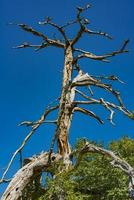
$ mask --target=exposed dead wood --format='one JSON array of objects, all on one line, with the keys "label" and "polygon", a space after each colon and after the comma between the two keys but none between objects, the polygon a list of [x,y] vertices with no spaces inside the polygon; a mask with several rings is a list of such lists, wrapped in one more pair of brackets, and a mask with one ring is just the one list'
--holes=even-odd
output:
[{"label": "exposed dead wood", "polygon": [[[53,107],[49,108],[51,109],[46,109],[42,115],[38,121],[37,119],[37,122],[32,124],[32,129],[29,133],[24,139],[22,143],[19,147],[14,153],[10,160],[6,169],[4,172],[0,181],[1,184],[5,178],[6,175],[10,168],[10,167],[12,164],[17,154],[20,153],[26,144],[27,142],[33,134],[40,126],[45,120],[47,116],[51,111],[55,110],[60,106],[55,106]],[[20,125],[24,124],[27,125],[27,123],[25,122],[21,123]],[[29,126],[29,121],[28,124]]]},{"label": "exposed dead wood", "polygon": [[[45,34],[36,30],[25,24],[15,24],[25,31],[42,39],[41,44],[37,45],[31,44],[29,42],[25,42],[15,48],[19,49],[24,48],[34,48],[36,51],[50,46],[64,49],[64,63],[62,87],[60,98],[58,98],[59,104],[55,106],[49,105],[45,111],[44,111],[39,120],[35,121],[25,121],[20,123],[19,125],[24,125],[31,128],[31,130],[20,146],[14,153],[0,181],[0,183],[5,182],[9,179],[5,178],[17,154],[21,152],[29,139],[30,139],[32,135],[42,124],[46,123],[55,124],[56,128],[51,143],[50,150],[48,153],[44,153],[36,157],[27,159],[27,162],[14,176],[2,197],[2,200],[20,200],[24,190],[33,179],[34,175],[42,172],[43,171],[49,171],[53,162],[56,162],[62,159],[65,167],[61,171],[69,169],[72,164],[70,156],[71,154],[71,150],[68,139],[70,127],[74,112],[80,112],[94,118],[103,125],[103,122],[100,117],[88,109],[79,107],[82,105],[87,105],[87,106],[95,104],[103,106],[109,113],[109,120],[114,126],[113,118],[116,109],[124,114],[134,120],[134,118],[131,112],[125,107],[118,91],[114,90],[111,84],[112,81],[118,81],[124,83],[114,75],[108,76],[99,76],[97,77],[84,72],[78,64],[79,60],[83,58],[87,58],[99,61],[108,62],[110,61],[107,59],[129,51],[125,49],[129,41],[129,40],[124,41],[123,45],[116,51],[110,52],[110,53],[98,56],[91,52],[78,48],[74,48],[84,34],[104,36],[109,39],[113,39],[110,35],[104,32],[90,30],[87,26],[91,21],[82,16],[83,12],[89,9],[92,6],[89,4],[84,7],[77,7],[76,19],[66,23],[61,26],[53,22],[51,18],[47,16],[44,21],[38,23],[41,25],[48,25],[54,27],[61,35],[63,40],[54,38],[50,38]],[[95,146],[88,143],[82,149],[79,153],[81,155],[88,152],[93,152],[103,154],[113,159],[112,164],[116,167],[118,167],[130,176],[129,188],[130,196],[131,198],[134,193],[134,169],[126,162],[118,157],[112,152]],[[92,85],[94,87],[100,88],[109,92],[114,95],[117,101],[117,104],[107,101],[102,98],[98,99],[92,98],[94,94],[91,89]],[[78,24],[79,28],[74,37],[75,38],[69,38],[65,30],[65,28],[74,24]],[[58,109],[58,116],[56,116],[55,120],[46,120],[46,118],[50,112],[55,110]],[[77,87],[86,87],[90,93],[90,96],[77,89]],[[53,153],[55,141],[57,142],[58,154]],[[86,100],[76,99],[76,93]],[[74,77],[74,70],[78,70],[78,74]],[[102,81],[104,80],[111,81],[110,84]],[[60,197],[62,200],[62,193]],[[20,160],[22,161],[22,156]]]},{"label": "exposed dead wood", "polygon": [[80,150],[79,155],[78,161],[77,165],[78,165],[81,159],[84,154],[90,152],[94,153],[98,153],[108,157],[111,158],[111,162],[110,162],[113,167],[116,167],[120,169],[127,174],[129,183],[128,186],[128,190],[131,198],[134,199],[134,169],[129,163],[124,160],[120,158],[116,155],[112,151],[104,149],[100,147],[94,145],[87,142],[86,142],[85,146]]},{"label": "exposed dead wood", "polygon": [[68,38],[66,35],[65,31],[64,31],[63,27],[60,26],[53,22],[52,21],[51,19],[47,17],[45,21],[39,22],[40,25],[49,25],[57,29],[63,37],[65,40],[66,44],[68,44],[69,43]]},{"label": "exposed dead wood", "polygon": [[[71,124],[72,116],[72,93],[70,93],[75,91],[72,89],[71,88],[71,82],[73,67],[73,53],[72,48],[70,45],[66,47],[65,54],[65,58],[63,76],[62,93],[61,95],[59,111],[57,123],[56,134],[58,141],[58,145],[59,153],[64,157],[62,158],[69,157],[69,156],[71,152],[70,147],[68,140],[68,136],[69,130]],[[74,94],[73,97],[74,99]]]},{"label": "exposed dead wood", "polygon": [[107,38],[111,40],[113,39],[108,33],[100,31],[93,31],[89,29],[86,28],[84,31],[84,32],[89,34],[90,35],[99,35]]},{"label": "exposed dead wood", "polygon": [[101,117],[99,117],[93,112],[83,108],[78,107],[74,107],[73,111],[77,111],[83,113],[92,117],[99,121],[102,125],[103,123],[103,121],[99,118]]},{"label": "exposed dead wood", "polygon": [[[27,185],[34,179],[35,175],[37,175],[41,172],[45,171],[49,171],[50,165],[48,165],[48,159],[49,153],[44,153],[36,157],[29,159],[29,160],[28,164],[24,165],[24,167],[23,167],[17,172],[12,180],[9,184],[1,199],[2,200],[16,200],[21,199],[22,195],[23,197],[23,192]],[[61,158],[62,157],[58,154],[52,154],[52,161],[51,163],[59,161]]]},{"label": "exposed dead wood", "polygon": [[119,50],[115,51],[112,52],[107,54],[101,55],[96,55],[90,52],[82,50],[83,49],[76,49],[74,50],[80,52],[83,54],[78,55],[75,62],[76,62],[82,58],[87,58],[95,60],[97,60],[105,62],[109,62],[111,61],[106,59],[114,56],[115,56],[119,54],[126,53],[129,51],[124,49],[126,48],[126,47],[129,41],[130,40],[126,40],[126,42],[125,40],[122,46]]},{"label": "exposed dead wood", "polygon": [[[52,164],[59,161],[62,158],[60,154],[52,154],[52,158],[51,165],[49,164],[48,163],[48,159],[49,153],[44,153],[36,157],[28,159],[28,163],[17,172],[4,193],[1,200],[16,200],[20,199],[23,195],[23,192],[29,182],[33,181],[31,180],[36,176],[34,175],[44,171],[49,171],[49,169],[50,169]],[[76,165],[77,167],[80,162],[81,159],[84,154],[90,152],[94,153],[98,153],[109,157],[112,159],[110,163],[115,167],[119,168],[120,169],[127,174],[130,179],[128,187],[129,192],[131,196],[132,197],[133,197],[134,189],[134,169],[124,160],[120,158],[111,151],[107,150],[97,146],[91,144],[87,142],[86,142],[85,146],[78,152],[79,154],[78,161]]]}]

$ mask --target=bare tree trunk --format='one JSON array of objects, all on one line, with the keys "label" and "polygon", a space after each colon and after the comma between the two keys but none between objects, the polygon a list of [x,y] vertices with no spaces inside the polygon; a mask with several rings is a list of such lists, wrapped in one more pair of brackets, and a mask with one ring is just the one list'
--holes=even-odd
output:
[{"label": "bare tree trunk", "polygon": [[[108,77],[104,77],[100,76],[100,78],[96,77],[84,72],[79,65],[79,60],[84,58],[96,60],[104,62],[109,62],[109,58],[127,52],[126,47],[129,41],[130,40],[125,40],[121,48],[115,51],[98,56],[91,52],[82,49],[74,48],[74,46],[84,34],[93,35],[99,35],[107,38],[112,39],[107,33],[99,31],[93,31],[87,28],[89,20],[80,15],[92,6],[89,4],[84,7],[77,7],[76,20],[67,23],[63,26],[60,26],[54,23],[50,17],[46,17],[45,21],[39,23],[39,24],[52,26],[54,28],[61,34],[63,40],[51,39],[46,34],[37,31],[31,27],[25,24],[17,24],[21,29],[32,34],[33,35],[42,38],[42,43],[38,45],[34,45],[26,42],[20,45],[15,48],[34,48],[35,50],[39,50],[50,46],[64,49],[64,65],[63,76],[62,89],[60,101],[60,104],[50,108],[46,109],[40,119],[34,122],[26,121],[22,122],[20,125],[30,126],[31,130],[24,140],[20,146],[14,153],[0,181],[0,183],[4,182],[5,177],[7,173],[17,154],[21,152],[24,147],[26,143],[33,134],[43,123],[47,122],[46,118],[50,112],[59,109],[58,118],[54,121],[48,121],[57,125],[52,142],[49,153],[45,153],[41,155],[36,158],[31,160],[31,162],[21,168],[16,174],[8,186],[2,197],[2,200],[21,200],[24,191],[30,183],[34,181],[36,173],[40,178],[41,171],[48,171],[56,161],[63,160],[65,168],[58,170],[61,172],[65,169],[69,169],[69,167],[72,163],[70,157],[71,151],[68,139],[69,131],[73,114],[73,112],[80,112],[94,118],[102,124],[104,122],[96,114],[91,111],[78,106],[81,105],[90,105],[97,104],[102,106],[110,112],[109,119],[113,125],[113,118],[115,109],[120,111],[130,118],[134,120],[134,113],[127,110],[122,101],[119,92],[113,89],[112,85],[105,83],[102,79],[106,79],[110,81],[120,81],[117,77],[113,75]],[[133,189],[134,187],[134,172],[133,168],[123,161],[116,157],[110,152],[97,147],[87,144],[80,153],[92,152],[99,153],[106,155],[114,159],[114,163],[111,163],[116,167],[118,167],[127,173],[131,179],[129,183],[129,189],[130,195],[133,199],[134,193]],[[91,94],[93,95],[90,86],[100,88],[109,92],[118,100],[118,104],[116,104],[106,101],[102,98],[98,99],[92,98],[81,91],[77,90],[76,91],[76,87],[85,87],[89,89]],[[65,28],[74,24],[79,25],[79,29],[74,38],[69,39],[66,33]],[[52,153],[55,142],[57,140],[59,154],[54,154]],[[80,100],[75,102],[75,91],[86,101]],[[74,64],[78,72],[78,73],[72,81],[73,66]],[[64,200],[65,196],[64,191],[61,191],[59,198],[60,200]],[[73,56],[73,52],[77,52],[75,59]]]},{"label": "bare tree trunk", "polygon": [[68,134],[71,123],[72,117],[72,95],[71,84],[71,80],[73,68],[73,51],[71,45],[68,45],[66,49],[65,50],[65,58],[63,75],[62,92],[61,96],[60,103],[59,113],[57,126],[56,133],[58,140],[58,150],[64,159],[64,162],[67,158],[67,161],[71,152],[70,147],[68,140]]}]

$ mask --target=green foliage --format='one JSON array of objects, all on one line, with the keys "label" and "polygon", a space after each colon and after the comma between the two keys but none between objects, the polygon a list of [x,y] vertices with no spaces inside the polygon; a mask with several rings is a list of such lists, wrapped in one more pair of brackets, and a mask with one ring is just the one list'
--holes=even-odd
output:
[{"label": "green foliage", "polygon": [[[96,200],[94,199],[101,200],[130,200],[128,193],[128,177],[119,169],[113,167],[110,163],[110,159],[98,154],[88,153],[83,156],[81,160],[79,165],[67,173],[58,174],[52,179],[48,178],[45,185],[46,189],[45,193],[38,200],[57,200],[61,199],[70,200]],[[109,144],[109,149],[110,149],[130,163],[134,167],[134,140],[125,137],[118,141],[114,141]],[[85,140],[79,140],[76,145],[76,148],[79,149],[83,146]],[[76,152],[74,163],[78,157]],[[62,198],[63,195],[66,198]]]},{"label": "green foliage", "polygon": [[21,200],[36,200],[42,195],[45,193],[45,189],[41,186],[39,180],[38,182],[38,177],[35,177],[34,180],[31,181],[27,186],[23,192],[23,195]]}]

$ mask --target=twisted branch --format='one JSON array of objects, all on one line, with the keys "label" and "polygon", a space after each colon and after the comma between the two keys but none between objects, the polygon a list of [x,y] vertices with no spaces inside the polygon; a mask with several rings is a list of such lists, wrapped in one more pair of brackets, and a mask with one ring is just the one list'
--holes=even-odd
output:
[{"label": "twisted branch", "polygon": [[94,153],[98,153],[111,158],[112,160],[112,162],[110,162],[112,166],[119,168],[128,175],[129,179],[129,182],[128,187],[129,193],[131,198],[134,199],[134,168],[131,166],[124,160],[120,158],[111,151],[109,150],[104,149],[100,147],[94,145],[87,142],[86,143],[85,145],[79,152],[78,164],[77,162],[78,165],[79,163],[82,158],[82,157],[84,154],[89,152]]},{"label": "twisted branch", "polygon": [[[27,142],[33,134],[40,126],[45,120],[48,114],[52,111],[56,110],[59,106],[53,106],[55,107],[51,107],[50,109],[45,110],[45,111],[38,121],[32,126],[32,129],[29,133],[25,138],[20,146],[14,153],[11,159],[10,160],[10,161],[5,171],[4,172],[0,181],[0,183],[3,183],[3,181],[5,178],[5,177],[11,166],[11,165],[13,162],[17,154],[21,151],[22,151],[22,150]],[[22,123],[21,124],[21,125],[26,124],[24,125],[29,125],[29,121],[28,123],[24,122]]]},{"label": "twisted branch", "polygon": [[52,154],[52,160],[51,165],[49,164],[48,166],[48,152],[45,152],[38,156],[31,158],[28,159],[28,163],[26,164],[16,173],[14,177],[9,184],[6,190],[2,196],[1,200],[10,200],[12,199],[17,200],[22,198],[24,189],[25,189],[27,185],[33,181],[36,175],[38,176],[38,175],[44,171],[50,171],[52,166],[55,162],[58,162],[61,158],[62,157],[58,154]]}]

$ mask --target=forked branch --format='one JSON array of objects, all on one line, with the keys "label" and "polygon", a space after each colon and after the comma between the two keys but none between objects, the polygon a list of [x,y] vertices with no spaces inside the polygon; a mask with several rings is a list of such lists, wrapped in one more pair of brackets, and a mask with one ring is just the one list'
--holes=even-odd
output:
[{"label": "forked branch", "polygon": [[126,42],[125,40],[122,46],[119,50],[115,51],[112,52],[107,54],[101,55],[99,56],[87,51],[85,51],[81,49],[76,49],[78,48],[74,49],[74,50],[78,52],[80,52],[83,54],[78,55],[75,60],[76,63],[78,63],[76,62],[82,58],[87,58],[95,60],[97,60],[105,62],[109,62],[111,61],[106,59],[114,56],[115,56],[119,54],[126,53],[129,51],[124,49],[126,48],[126,47],[129,41],[130,40],[126,40]]},{"label": "forked branch", "polygon": [[32,128],[32,129],[29,133],[25,138],[20,146],[14,153],[8,164],[8,165],[2,176],[1,181],[0,179],[0,183],[3,183],[4,180],[6,175],[10,168],[17,154],[23,149],[27,142],[31,137],[35,131],[39,128],[42,123],[43,123],[50,112],[55,110],[58,109],[59,106],[53,106],[55,107],[51,107],[50,109],[45,110],[43,114],[40,118],[36,123],[32,123],[32,121],[30,125],[30,123],[31,122],[26,122],[26,121],[21,123],[20,125],[28,125],[30,126],[31,124]]},{"label": "forked branch", "polygon": [[80,71],[79,72],[79,76],[77,76],[77,79],[75,78],[72,83],[72,87],[81,86],[93,86],[101,88],[108,91],[114,95],[118,101],[121,107],[124,107],[124,105],[120,96],[120,92],[117,91],[112,88],[111,84],[107,84],[102,82],[101,81],[94,78],[87,73],[86,74]]},{"label": "forked branch", "polygon": [[110,112],[109,118],[108,118],[113,125],[115,125],[115,122],[114,124],[113,119],[115,112],[114,110],[116,110],[120,111],[125,115],[130,118],[131,118],[132,113],[124,107],[120,106],[110,102],[106,101],[102,98],[98,99],[92,98],[88,96],[84,93],[79,90],[76,89],[75,91],[79,94],[88,101],[81,101],[83,100],[75,101],[72,103],[77,106],[78,105],[92,105],[97,104],[102,106]]},{"label": "forked branch", "polygon": [[[43,39],[43,44],[45,41],[48,45],[57,47],[64,48],[65,44],[64,46],[64,42],[63,44],[62,42],[58,40],[58,41],[53,39],[49,39],[48,36],[47,36],[44,34],[38,31],[37,31],[31,27],[25,24],[20,24],[8,23],[12,25],[17,25],[18,26],[23,30],[32,34]],[[24,47],[29,47],[27,45]],[[44,47],[46,47],[45,45]],[[43,49],[43,46],[42,47]]]},{"label": "forked branch", "polygon": [[38,23],[41,25],[49,25],[57,29],[59,31],[57,32],[61,32],[60,33],[63,37],[66,43],[68,43],[69,42],[65,32],[63,28],[55,23],[51,21],[53,20],[52,19],[48,17],[46,17],[46,20]]},{"label": "forked branch", "polygon": [[84,7],[77,7],[77,20],[76,20],[79,25],[80,25],[80,29],[79,30],[74,38],[71,43],[72,46],[78,42],[78,41],[81,37],[84,32],[85,28],[85,24],[89,23],[88,22],[87,18],[85,21],[85,18],[81,17],[81,14],[88,9],[91,8],[91,4],[89,4]]}]

